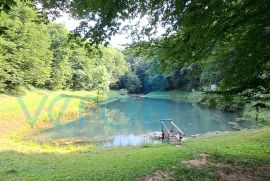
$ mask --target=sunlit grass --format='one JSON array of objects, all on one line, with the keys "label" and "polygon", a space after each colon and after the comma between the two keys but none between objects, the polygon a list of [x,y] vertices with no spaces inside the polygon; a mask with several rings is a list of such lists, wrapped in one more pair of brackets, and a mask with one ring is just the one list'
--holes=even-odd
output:
[{"label": "sunlit grass", "polygon": [[[216,172],[210,172],[205,168],[188,167],[181,163],[183,160],[194,159],[201,153],[207,153],[214,159],[221,163],[231,163],[254,168],[258,166],[264,166],[269,167],[270,163],[270,127],[256,130],[244,130],[239,132],[229,133],[209,138],[201,138],[184,142],[181,147],[177,147],[165,144],[159,145],[150,145],[139,147],[125,147],[105,149],[97,148],[93,145],[76,145],[54,146],[47,143],[37,144],[31,141],[23,141],[19,139],[22,131],[36,130],[36,127],[49,126],[50,118],[55,117],[61,112],[61,108],[65,99],[62,99],[54,104],[52,115],[48,115],[48,110],[52,101],[60,96],[72,98],[69,103],[62,121],[76,117],[80,110],[80,103],[83,102],[89,106],[95,104],[96,92],[78,91],[79,92],[63,91],[52,92],[41,90],[36,90],[26,94],[23,99],[32,116],[41,102],[42,97],[47,95],[48,99],[41,113],[37,124],[33,130],[29,125],[16,97],[3,95],[0,96],[0,100],[6,104],[0,104],[0,127],[1,133],[6,133],[7,137],[3,136],[4,134],[0,137],[0,180],[131,180],[142,179],[158,170],[164,170],[172,173],[175,180],[217,180],[218,176]],[[156,92],[146,96],[152,97],[179,100],[188,100],[197,93],[182,93],[176,91],[168,93]],[[106,97],[100,97],[99,101],[112,101],[122,96],[116,91],[110,91]],[[9,135],[13,135],[12,139]]]},{"label": "sunlit grass", "polygon": [[[40,128],[41,127],[47,127],[52,126],[58,121],[60,122],[72,120],[77,117],[83,112],[85,108],[94,105],[97,98],[97,91],[54,91],[36,90],[34,91],[27,91],[25,96],[20,97],[4,95],[0,95],[0,102],[4,104],[0,104],[0,125],[1,137],[6,136],[10,136],[17,137],[22,132],[28,131],[31,127],[31,126]],[[99,101],[106,101],[104,100],[120,97],[120,94],[116,91],[111,91],[105,96],[99,96]],[[27,118],[25,112],[28,111],[32,119]],[[42,108],[39,114],[35,115],[39,107]],[[25,106],[25,107],[22,106],[22,101]],[[21,101],[20,104],[19,98]]]},{"label": "sunlit grass", "polygon": [[270,127],[256,130],[244,130],[239,132],[229,133],[209,138],[200,138],[183,142],[181,147],[176,147],[168,144],[138,147],[126,147],[105,149],[89,147],[74,147],[70,146],[64,147],[53,147],[49,145],[37,145],[29,143],[16,143],[9,141],[5,143],[0,142],[0,178],[7,180],[19,180],[23,179],[28,180],[129,180],[142,179],[149,175],[151,175],[157,170],[162,170],[172,172],[174,180],[218,180],[218,172],[209,172],[206,167],[202,167],[198,168],[185,166],[182,161],[196,158],[199,154],[204,153],[209,154],[211,158],[221,163],[228,164],[234,164],[251,169],[261,166],[270,166]]},{"label": "sunlit grass", "polygon": [[144,97],[154,98],[167,99],[182,101],[198,102],[203,96],[202,92],[195,92],[186,91],[173,90],[169,91],[158,91],[152,92],[148,94],[147,93]]}]

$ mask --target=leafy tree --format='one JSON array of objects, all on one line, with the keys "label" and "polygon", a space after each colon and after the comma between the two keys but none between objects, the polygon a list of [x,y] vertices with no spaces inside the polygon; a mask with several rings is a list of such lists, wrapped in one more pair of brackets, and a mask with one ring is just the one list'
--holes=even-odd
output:
[{"label": "leafy tree", "polygon": [[51,76],[49,83],[49,87],[55,90],[56,89],[62,89],[66,87],[67,87],[67,83],[71,78],[71,65],[69,61],[70,55],[71,50],[70,49],[68,43],[68,32],[64,26],[64,25],[59,24],[51,23],[48,26],[49,31],[52,41],[51,46],[50,48],[53,53],[52,69]]},{"label": "leafy tree", "polygon": [[109,77],[110,79],[110,75],[107,70],[104,66],[101,65],[96,67],[90,72],[89,71],[90,75],[88,77],[89,87],[93,89],[95,89],[99,91],[108,91],[110,83],[111,83]]},{"label": "leafy tree", "polygon": [[133,57],[132,54],[129,54],[129,51],[125,51],[127,61],[130,69],[127,74],[125,74],[113,88],[127,89],[130,93],[148,93],[152,91],[160,90],[165,89],[168,87],[167,80],[166,76],[161,72],[157,64],[156,65],[157,61],[151,60],[147,60],[141,57]]},{"label": "leafy tree", "polygon": [[[69,9],[75,17],[84,20],[76,31],[83,32],[86,37],[90,37],[96,42],[108,41],[109,37],[120,31],[120,25],[124,20],[131,19],[140,16],[147,16],[150,23],[142,29],[141,33],[148,36],[155,32],[158,25],[162,25],[168,30],[164,38],[139,45],[142,50],[146,48],[148,54],[158,57],[163,68],[167,73],[171,71],[176,67],[191,66],[199,66],[203,69],[208,69],[207,65],[214,64],[221,69],[219,71],[220,78],[219,82],[220,88],[224,91],[234,93],[242,92],[248,89],[259,90],[262,86],[266,91],[270,92],[269,66],[270,50],[269,42],[270,36],[270,16],[269,12],[270,6],[270,1],[266,0],[256,1],[234,1],[198,0],[194,1],[178,0],[162,1],[164,0],[132,1],[133,0],[123,1],[108,0],[100,1],[85,1],[75,0],[69,3],[55,0],[48,1],[38,0],[44,5],[44,9],[50,9],[54,8],[65,9]],[[94,20],[96,23],[94,26],[86,21]]]},{"label": "leafy tree", "polygon": [[14,0],[1,0],[0,3],[0,13],[3,11],[7,13],[10,11],[12,6],[16,5],[16,1]]},{"label": "leafy tree", "polygon": [[[88,90],[93,89],[100,90],[108,90],[110,85],[113,85],[120,77],[126,73],[127,69],[127,65],[123,54],[119,51],[110,47],[99,46],[97,47],[91,46],[91,41],[87,40],[79,35],[73,33],[69,33],[63,25],[54,23],[45,24],[42,14],[38,13],[34,5],[29,1],[18,1],[12,5],[12,1],[6,1],[0,4],[1,8],[0,19],[0,31],[4,31],[0,35],[0,91],[4,93],[8,89],[14,89],[19,86],[23,86],[30,85],[49,88],[53,90],[60,89],[70,88],[78,90]],[[8,6],[11,8],[7,11],[1,11]]]},{"label": "leafy tree", "polygon": [[81,39],[81,44],[78,44],[76,40],[70,42],[71,50],[70,61],[72,65],[72,72],[73,70],[72,76],[71,87],[75,89],[85,89],[90,90],[88,89],[108,90],[110,85],[113,85],[120,77],[126,73],[127,69],[127,65],[123,54],[115,49],[107,47],[100,46],[90,52],[87,50],[86,45],[88,42]]},{"label": "leafy tree", "polygon": [[129,92],[128,93],[138,94],[136,93],[141,93],[142,84],[140,80],[136,74],[132,71],[128,71],[123,77],[122,76],[120,80],[117,84],[117,88],[120,89],[125,89]]},{"label": "leafy tree", "polygon": [[193,89],[199,89],[200,87],[200,79],[196,73],[197,70],[198,72],[198,67],[192,66],[184,66],[182,67],[177,67],[170,73],[169,73],[167,77],[168,81],[168,89],[179,89],[183,90],[190,91]]},{"label": "leafy tree", "polygon": [[49,49],[51,41],[50,37],[48,33],[46,25],[40,22],[38,15],[31,5],[32,4],[19,2],[18,1],[17,6],[13,7],[9,13],[2,12],[0,18],[0,26],[7,27],[4,34],[0,37],[0,41],[1,68],[1,78],[0,78],[5,85],[6,88],[13,88],[19,85],[31,84],[38,86],[44,85],[48,79],[50,75],[51,67],[52,53]]},{"label": "leafy tree", "polygon": [[110,47],[106,47],[100,46],[101,56],[96,58],[95,61],[96,64],[101,64],[105,66],[109,75],[110,80],[110,84],[114,84],[119,78],[127,72],[127,64],[124,55],[119,51]]},{"label": "leafy tree", "polygon": [[71,40],[69,45],[71,50],[69,58],[70,64],[71,62],[72,73],[72,77],[70,81],[69,82],[70,87],[73,89],[77,90],[84,89],[88,89],[90,88],[87,82],[88,78],[88,74],[87,71],[91,71],[92,70],[93,62],[90,58],[88,54],[88,52],[85,48],[83,44],[79,44],[76,42],[81,41],[82,43],[82,40],[80,38],[79,40],[73,39],[75,40]]}]

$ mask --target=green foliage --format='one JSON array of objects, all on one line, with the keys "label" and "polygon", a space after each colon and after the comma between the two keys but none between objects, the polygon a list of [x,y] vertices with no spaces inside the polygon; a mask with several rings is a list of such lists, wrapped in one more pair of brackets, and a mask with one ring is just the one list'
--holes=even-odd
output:
[{"label": "green foliage", "polygon": [[[191,66],[187,65],[182,67],[176,67],[171,71],[166,72],[162,71],[162,67],[160,65],[160,60],[146,56],[136,55],[136,48],[129,48],[124,51],[127,57],[127,61],[130,66],[130,71],[138,77],[141,85],[141,89],[139,92],[148,93],[152,91],[171,89],[179,89],[189,91],[193,89],[200,89],[200,79],[198,76],[201,72],[201,68],[195,65]],[[127,88],[124,82],[125,82],[126,77],[123,77],[121,81],[117,85],[121,88]]]},{"label": "green foliage", "polygon": [[89,86],[98,90],[104,91],[108,91],[110,83],[111,83],[109,77],[110,79],[110,74],[108,73],[108,69],[107,69],[103,66],[97,66],[92,70],[90,71],[89,80],[88,80],[90,84]]},{"label": "green foliage", "polygon": [[104,90],[104,91],[108,90],[109,86],[114,84],[120,77],[126,73],[127,69],[127,65],[123,54],[113,48],[100,46],[97,50],[93,50],[90,54],[82,43],[82,45],[77,44],[74,40],[71,43],[71,51],[70,60],[72,67],[72,79],[70,83],[71,84],[71,88],[76,89],[87,89],[85,90],[93,89]]},{"label": "green foliage", "polygon": [[69,88],[77,90],[88,90],[93,89],[104,90],[108,90],[109,86],[114,84],[121,76],[125,74],[127,70],[127,66],[124,55],[118,50],[108,47],[101,46],[97,47],[90,47],[91,42],[77,35],[68,32],[64,25],[53,23],[45,24],[42,15],[38,13],[36,9],[32,3],[28,1],[19,1],[7,12],[3,11],[0,15],[0,27],[4,27],[3,32],[0,36],[0,92],[15,92],[16,87],[32,85],[38,87],[48,88],[52,90],[65,89]]},{"label": "green foliage", "polygon": [[[266,93],[270,91],[270,83],[269,74],[270,70],[269,61],[270,54],[269,43],[270,34],[269,27],[270,16],[267,12],[270,6],[269,1],[261,1],[257,3],[246,1],[225,1],[218,3],[215,1],[191,1],[181,5],[175,9],[170,9],[162,15],[167,15],[171,10],[182,18],[177,21],[171,23],[182,26],[176,32],[169,36],[148,42],[141,42],[133,46],[136,52],[145,56],[158,57],[162,67],[166,71],[173,71],[175,67],[198,66],[199,70],[201,69],[201,75],[196,76],[201,79],[201,86],[208,86],[213,83],[218,84],[221,91],[229,91],[232,93],[239,93],[251,88],[253,92],[264,89]],[[174,1],[170,1],[173,8],[175,6]],[[162,8],[158,5],[157,10]],[[179,9],[182,5],[184,9]],[[167,21],[169,17],[163,20]]]},{"label": "green foliage", "polygon": [[2,12],[0,17],[1,21],[1,26],[4,26],[8,28],[5,32],[0,38],[1,69],[1,73],[0,78],[5,85],[4,86],[8,88],[16,87],[16,86],[28,84],[32,84],[37,86],[44,85],[47,79],[49,78],[51,69],[50,65],[52,58],[52,54],[49,49],[51,41],[50,37],[48,33],[46,25],[42,23],[37,24],[35,21],[39,21],[37,14],[33,9],[29,3],[24,3],[18,2],[16,7],[12,8],[12,9],[8,14],[3,12]]},{"label": "green foliage", "polygon": [[197,72],[199,72],[200,74],[201,70],[200,67],[194,65],[192,66],[185,65],[187,66],[178,67],[174,68],[168,75],[167,77],[168,79],[168,89],[179,89],[187,91],[190,91],[194,89],[200,89],[201,84],[200,83],[200,79]]},{"label": "green foliage", "polygon": [[141,93],[141,82],[137,75],[134,72],[130,71],[124,75],[121,80],[120,85],[121,83],[121,88],[125,88],[130,93]]},{"label": "green foliage", "polygon": [[96,64],[100,64],[104,65],[108,72],[109,76],[110,84],[112,84],[116,83],[119,78],[127,72],[127,64],[125,58],[123,54],[117,50],[110,47],[106,47],[100,46],[101,56],[102,57],[97,58],[95,61]]},{"label": "green foliage", "polygon": [[[137,46],[139,51],[143,51],[147,56],[158,57],[164,71],[174,71],[175,67],[199,66],[203,72],[202,76],[197,75],[197,78],[202,78],[202,83],[217,82],[221,91],[230,91],[234,93],[239,93],[251,88],[255,92],[262,87],[269,93],[270,81],[269,77],[270,66],[269,62],[270,52],[269,42],[270,36],[270,13],[269,15],[270,4],[268,0],[262,0],[258,2],[252,1],[217,1],[213,0],[207,1],[202,0],[194,1],[175,0],[167,1],[157,0],[141,1],[115,1],[111,0],[95,2],[95,1],[84,2],[77,0],[72,1],[72,3],[56,3],[56,1],[50,1],[36,0],[43,4],[44,9],[50,9],[54,8],[65,9],[69,9],[74,16],[84,20],[77,29],[78,32],[84,32],[87,38],[92,37],[94,43],[96,43],[109,40],[111,36],[120,31],[120,24],[125,20],[129,20],[137,17],[147,16],[149,23],[141,28],[138,26],[129,28],[136,28],[132,35],[140,34],[150,36],[154,33],[158,25],[162,25],[167,31],[164,37],[158,40],[153,40],[149,42],[140,42]],[[91,20],[96,21],[96,25],[86,22]],[[213,66],[218,70],[212,70]]]},{"label": "green foliage", "polygon": [[71,47],[70,59],[72,70],[72,78],[69,83],[71,88],[77,90],[81,89],[85,89],[89,88],[86,83],[87,79],[87,75],[86,71],[91,69],[92,62],[89,56],[88,57],[88,53],[86,50],[83,45],[77,44],[77,41],[81,41],[81,39],[77,38],[80,40],[75,39],[70,41],[70,49]]},{"label": "green foliage", "polygon": [[50,48],[53,53],[53,57],[52,70],[51,76],[49,84],[51,89],[55,90],[58,89],[62,89],[66,87],[67,87],[67,83],[71,78],[71,66],[69,58],[70,54],[70,49],[68,45],[68,32],[64,26],[60,24],[58,24],[50,23],[48,26],[49,32],[52,39],[51,48]]},{"label": "green foliage", "polygon": [[142,57],[137,57],[133,55],[130,51],[130,49],[124,51],[130,69],[128,73],[120,79],[120,81],[113,87],[116,88],[122,88],[126,89],[131,93],[148,93],[152,91],[163,90],[167,88],[168,87],[168,83],[167,79],[160,69],[159,65],[156,63],[158,62],[153,59],[149,59]]},{"label": "green foliage", "polygon": [[[0,3],[0,15],[2,11],[6,12],[6,13],[10,11],[11,10],[11,6],[16,4],[16,1],[14,0],[1,0]],[[0,36],[1,34],[1,26],[0,28]]]},{"label": "green foliage", "polygon": [[270,123],[270,109],[268,108],[261,108],[257,110],[251,105],[253,104],[246,104],[243,113],[243,117],[248,118],[246,119],[257,120],[257,122],[262,124],[264,125],[268,125],[269,127]]}]

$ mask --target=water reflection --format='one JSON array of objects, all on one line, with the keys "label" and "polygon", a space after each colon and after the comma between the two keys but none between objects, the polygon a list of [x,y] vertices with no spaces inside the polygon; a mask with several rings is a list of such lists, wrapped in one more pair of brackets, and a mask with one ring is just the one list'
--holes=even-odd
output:
[{"label": "water reflection", "polygon": [[[207,108],[199,105],[186,102],[180,102],[160,99],[140,98],[127,98],[90,109],[88,114],[71,123],[58,126],[44,131],[33,137],[37,141],[48,141],[53,139],[74,138],[87,138],[96,141],[102,140],[105,147],[110,145],[114,146],[127,145],[136,145],[149,141],[139,135],[149,132],[160,131],[161,128],[160,119],[168,118],[173,119],[178,126],[184,131],[187,136],[194,134],[199,134],[211,131],[219,131],[232,130],[232,126],[227,123],[235,120],[233,119],[240,116],[229,112],[224,112]],[[244,126],[250,126],[248,124]]]},{"label": "water reflection", "polygon": [[141,145],[157,143],[149,137],[147,136],[136,136],[132,134],[130,135],[123,135],[115,136],[113,140],[105,143],[104,142],[103,147],[107,148],[108,147],[126,146],[141,146]]}]

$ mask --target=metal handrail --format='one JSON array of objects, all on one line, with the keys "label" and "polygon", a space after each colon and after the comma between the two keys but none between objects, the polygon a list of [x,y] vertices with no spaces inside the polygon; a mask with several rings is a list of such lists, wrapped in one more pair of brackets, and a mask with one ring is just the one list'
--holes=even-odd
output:
[{"label": "metal handrail", "polygon": [[176,125],[175,124],[172,120],[171,123],[175,128],[176,128],[179,133],[181,133],[181,135],[185,135],[183,131]]},{"label": "metal handrail", "polygon": [[[174,127],[179,134],[179,138],[177,139],[181,140],[184,135],[185,135],[183,131],[174,123],[172,119],[162,119],[160,120],[162,124],[162,141],[163,139],[164,141],[165,133],[164,135],[164,130],[163,128],[165,128],[168,134],[173,133],[174,129]],[[171,130],[169,130],[165,123],[166,120],[166,122],[169,121],[170,123]]]},{"label": "metal handrail", "polygon": [[164,127],[169,135],[170,132],[163,120],[160,120],[162,125],[162,130],[161,128],[162,134],[162,141],[163,141],[165,137],[164,129]]},{"label": "metal handrail", "polygon": [[162,119],[159,121],[172,121],[172,119]]},{"label": "metal handrail", "polygon": [[170,132],[168,128],[165,123],[161,120],[162,126],[162,132],[163,130],[163,126],[169,134],[169,132]]}]

